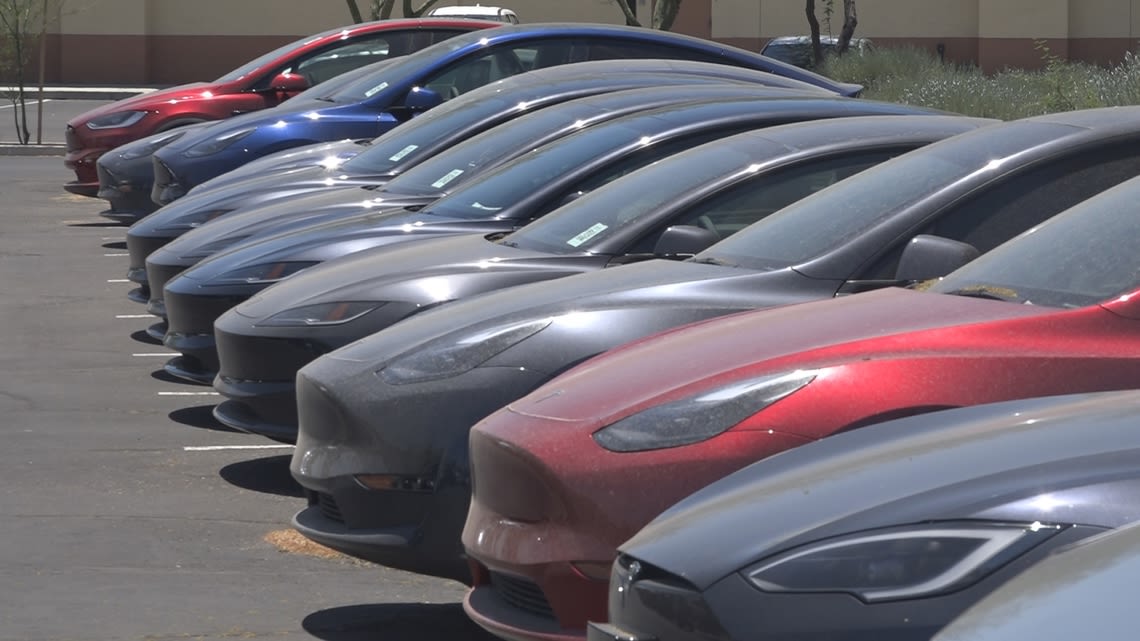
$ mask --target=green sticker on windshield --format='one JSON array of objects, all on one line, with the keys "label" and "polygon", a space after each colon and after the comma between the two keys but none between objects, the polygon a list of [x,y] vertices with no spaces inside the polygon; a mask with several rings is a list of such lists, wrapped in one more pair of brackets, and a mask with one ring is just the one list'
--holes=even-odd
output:
[{"label": "green sticker on windshield", "polygon": [[601,223],[597,223],[565,242],[572,247],[578,247],[608,228],[608,225]]},{"label": "green sticker on windshield", "polygon": [[395,154],[390,156],[388,160],[393,162],[398,161],[402,159],[414,150],[418,149],[418,145],[412,144],[402,149]]},{"label": "green sticker on windshield", "polygon": [[445,175],[430,185],[434,188],[441,188],[462,174],[465,171],[460,169],[455,169]]}]

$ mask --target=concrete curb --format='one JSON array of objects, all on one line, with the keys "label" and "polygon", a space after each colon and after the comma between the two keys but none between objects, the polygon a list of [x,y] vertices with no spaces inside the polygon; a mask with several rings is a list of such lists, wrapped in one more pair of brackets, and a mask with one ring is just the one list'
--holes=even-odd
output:
[{"label": "concrete curb", "polygon": [[[118,100],[143,94],[156,90],[152,88],[113,87],[44,87],[43,98],[47,100]],[[37,87],[25,87],[26,100],[31,101],[40,99],[40,95]],[[0,86],[0,95],[9,95],[14,93],[13,88]]]},{"label": "concrete curb", "polygon": [[63,156],[66,152],[66,146],[63,144],[43,144],[39,145],[33,144],[25,145],[0,143],[0,156]]}]

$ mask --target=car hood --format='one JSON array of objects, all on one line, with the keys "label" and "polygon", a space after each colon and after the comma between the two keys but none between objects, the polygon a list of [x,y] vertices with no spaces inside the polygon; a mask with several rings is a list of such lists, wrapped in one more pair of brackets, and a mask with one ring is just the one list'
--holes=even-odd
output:
[{"label": "car hood", "polygon": [[320,222],[351,217],[366,212],[396,216],[394,224],[411,224],[421,216],[416,211],[404,209],[409,206],[418,208],[436,198],[415,196],[384,198],[382,202],[374,196],[377,192],[356,187],[348,187],[312,193],[242,209],[210,222],[179,237],[161,249],[180,256],[193,256],[209,245],[215,246],[224,241],[252,241],[306,227]]},{"label": "car hood", "polygon": [[[188,215],[203,211],[221,210],[230,211],[258,206],[268,202],[294,197],[316,191],[328,191],[348,187],[378,186],[386,182],[388,178],[372,174],[352,174],[318,165],[310,165],[277,170],[256,175],[202,192],[191,193],[171,204]],[[370,194],[363,191],[359,200]]]},{"label": "car hood", "polygon": [[185,136],[156,152],[161,157],[170,158],[194,146],[222,135],[253,127],[272,126],[279,123],[302,120],[307,121],[314,119],[316,113],[327,115],[336,110],[353,106],[312,98],[295,97],[277,106],[234,116],[218,122],[216,126],[199,132],[194,132]]},{"label": "car hood", "polygon": [[285,150],[255,159],[235,169],[218,176],[192,188],[185,198],[196,196],[212,190],[249,179],[263,176],[278,172],[307,167],[319,166],[330,168],[338,166],[367,148],[367,140],[341,140],[333,142],[318,143]]},{"label": "car hood", "polygon": [[415,243],[373,248],[323,264],[284,281],[235,308],[235,312],[248,318],[263,318],[295,306],[325,302],[373,300],[410,302],[423,306],[451,300],[464,294],[466,288],[459,285],[474,277],[495,281],[510,280],[507,272],[545,272],[549,278],[581,270],[581,259],[574,261],[540,252],[506,246],[489,240],[484,233],[470,233],[442,238],[428,238],[428,234],[471,232],[471,224],[457,225],[468,222],[442,219],[408,229],[388,225],[386,231],[390,234],[425,236]]},{"label": "car hood", "polygon": [[[903,336],[922,330],[1054,312],[1045,308],[892,288],[861,294],[739,314],[672,330],[617,349],[560,377],[557,383],[509,405],[512,412],[571,422],[583,422],[582,429],[590,430],[595,423],[607,424],[648,407],[706,390],[711,380],[726,376],[736,379],[832,366],[850,359],[881,357],[914,348]],[[846,345],[842,355],[817,356],[814,351]],[[873,340],[886,337],[895,338],[885,345]],[[676,363],[694,363],[694,367],[677,367]],[[627,381],[621,386],[612,386],[614,380]]]},{"label": "car hood", "polygon": [[77,127],[95,118],[105,115],[127,111],[137,111],[154,109],[156,104],[166,104],[208,99],[224,85],[204,82],[196,82],[148,92],[109,103],[83,113],[69,120],[67,124],[73,127]]},{"label": "car hood", "polygon": [[900,419],[833,436],[762,460],[699,491],[670,508],[619,548],[622,552],[682,576],[701,588],[764,558],[804,543],[868,529],[935,520],[987,518],[992,507],[1014,503],[1032,507],[1019,513],[1019,520],[1060,523],[1073,522],[1109,527],[1123,525],[1135,501],[1122,501],[1118,510],[1102,505],[1103,494],[1049,502],[1039,500],[1043,493],[1120,479],[1122,470],[1135,479],[1135,464],[1140,454],[1140,431],[1135,429],[1135,417],[1140,410],[1140,392],[1110,392],[1004,402]]}]

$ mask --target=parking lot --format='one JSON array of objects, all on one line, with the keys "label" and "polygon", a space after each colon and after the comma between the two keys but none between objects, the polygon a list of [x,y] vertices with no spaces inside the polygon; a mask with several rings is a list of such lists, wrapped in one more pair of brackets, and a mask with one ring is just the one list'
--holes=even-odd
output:
[{"label": "parking lot", "polygon": [[59,187],[70,178],[59,157],[0,157],[0,418],[6,445],[0,452],[4,483],[0,493],[0,638],[26,641],[89,639],[298,639],[411,641],[488,638],[466,620],[459,604],[463,586],[372,566],[310,548],[288,528],[289,517],[305,503],[288,473],[289,449],[254,436],[230,432],[213,421],[208,410],[216,398],[210,388],[184,385],[162,375],[161,366],[169,355],[162,346],[140,341],[153,318],[127,299],[125,229],[98,216],[102,202],[70,195]]}]

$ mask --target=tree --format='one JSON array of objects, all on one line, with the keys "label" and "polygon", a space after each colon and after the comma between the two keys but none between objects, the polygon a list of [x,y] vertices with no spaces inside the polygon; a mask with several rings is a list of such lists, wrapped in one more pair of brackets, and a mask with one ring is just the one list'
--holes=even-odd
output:
[{"label": "tree", "polygon": [[[651,28],[665,30],[671,29],[679,10],[682,0],[656,0],[653,6]],[[643,26],[636,16],[634,4],[637,0],[616,0],[625,17],[627,26]]]},{"label": "tree", "polygon": [[58,11],[60,0],[15,0],[0,0],[0,77],[11,81],[11,89],[7,91],[7,97],[13,105],[13,117],[16,125],[17,137],[20,144],[29,144],[31,135],[28,126],[27,104],[28,82],[32,77],[31,65],[37,42],[41,45],[46,33],[46,28],[53,8]]},{"label": "tree", "polygon": [[[847,52],[858,23],[856,7],[856,0],[843,0],[844,23],[836,43],[836,54],[841,55]],[[809,27],[812,46],[814,64],[818,65],[822,62],[823,54],[820,31],[820,24],[816,16],[815,5],[815,0],[805,0],[805,11]],[[831,28],[830,19],[834,12],[834,0],[823,0],[824,6],[824,13],[830,36]]]}]

